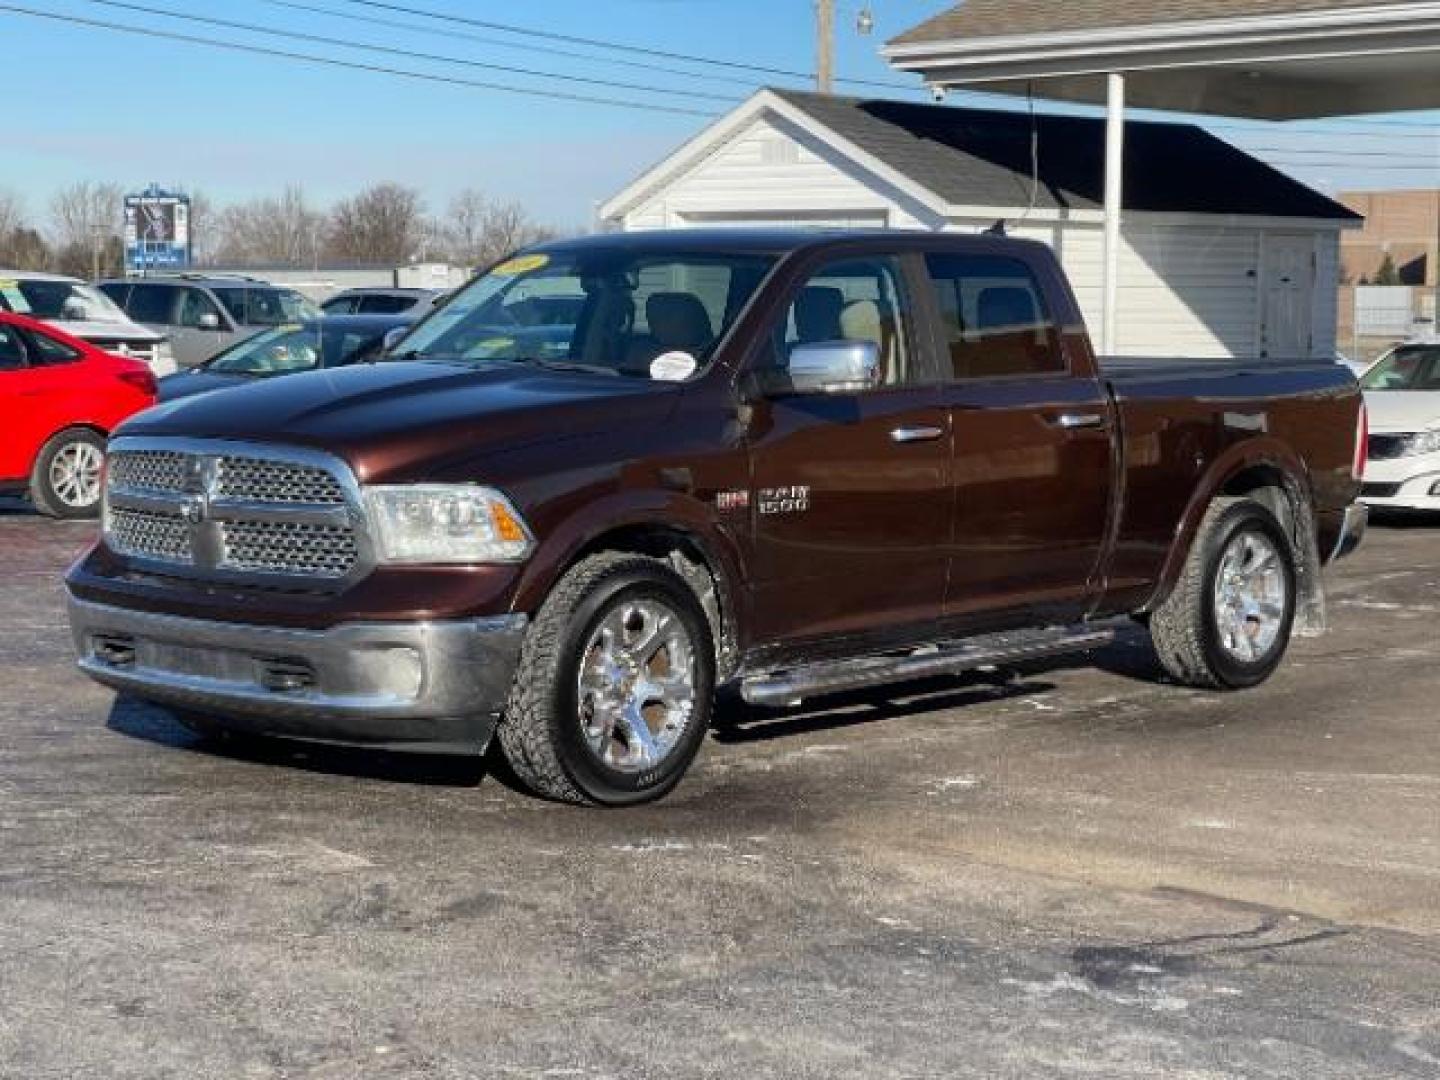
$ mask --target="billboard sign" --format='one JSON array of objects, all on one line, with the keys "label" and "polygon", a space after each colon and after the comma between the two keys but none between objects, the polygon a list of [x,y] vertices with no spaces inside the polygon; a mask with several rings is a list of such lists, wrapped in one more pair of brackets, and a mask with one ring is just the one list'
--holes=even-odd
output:
[{"label": "billboard sign", "polygon": [[190,261],[191,240],[190,231],[190,201],[187,195],[165,191],[153,186],[143,192],[127,196],[125,200],[125,246],[127,271],[140,274],[158,270],[170,271],[188,268]]}]

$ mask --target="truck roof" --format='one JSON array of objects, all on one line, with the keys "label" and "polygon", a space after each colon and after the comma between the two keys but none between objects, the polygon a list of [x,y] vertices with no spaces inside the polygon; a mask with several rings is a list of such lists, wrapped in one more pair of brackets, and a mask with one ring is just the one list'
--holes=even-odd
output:
[{"label": "truck roof", "polygon": [[538,245],[534,250],[553,252],[570,251],[598,247],[636,252],[673,252],[679,248],[696,253],[755,254],[787,254],[807,248],[827,246],[860,239],[884,239],[894,242],[923,238],[932,241],[939,237],[949,235],[968,240],[1004,240],[979,234],[947,234],[919,230],[867,229],[743,228],[741,227],[655,230],[596,234]]}]

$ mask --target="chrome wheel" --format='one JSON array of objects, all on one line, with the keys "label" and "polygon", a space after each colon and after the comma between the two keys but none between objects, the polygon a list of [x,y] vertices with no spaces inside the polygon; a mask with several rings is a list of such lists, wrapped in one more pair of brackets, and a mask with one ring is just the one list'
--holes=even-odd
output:
[{"label": "chrome wheel", "polygon": [[103,457],[101,449],[88,441],[77,441],[62,446],[52,459],[48,471],[50,489],[65,506],[77,510],[92,507],[100,500]]},{"label": "chrome wheel", "polygon": [[1214,619],[1221,646],[1233,659],[1246,663],[1254,663],[1267,657],[1282,633],[1288,601],[1289,584],[1284,565],[1274,543],[1258,530],[1246,529],[1236,534],[1230,541],[1221,557],[1214,587]]},{"label": "chrome wheel", "polygon": [[608,767],[627,774],[651,770],[666,760],[690,726],[696,705],[694,648],[681,617],[661,600],[645,599],[618,602],[602,619],[585,646],[579,671],[577,700],[581,730],[592,752]]}]

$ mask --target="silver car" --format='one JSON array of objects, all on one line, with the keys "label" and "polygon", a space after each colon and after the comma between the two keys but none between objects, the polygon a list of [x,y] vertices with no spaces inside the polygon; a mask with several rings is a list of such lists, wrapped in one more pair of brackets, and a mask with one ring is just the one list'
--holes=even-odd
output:
[{"label": "silver car", "polygon": [[299,322],[319,315],[319,309],[298,291],[249,277],[195,273],[102,281],[98,287],[126,312],[133,321],[168,335],[176,361],[181,368],[195,367],[234,344],[267,328]]}]

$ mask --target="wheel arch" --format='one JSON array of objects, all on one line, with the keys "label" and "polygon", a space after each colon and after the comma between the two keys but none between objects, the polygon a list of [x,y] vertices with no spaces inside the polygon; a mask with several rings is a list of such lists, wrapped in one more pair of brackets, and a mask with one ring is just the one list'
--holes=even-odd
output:
[{"label": "wheel arch", "polygon": [[1153,611],[1174,590],[1209,506],[1218,498],[1250,498],[1272,511],[1291,541],[1297,578],[1296,629],[1303,636],[1312,636],[1325,630],[1324,590],[1312,490],[1308,470],[1302,459],[1287,445],[1275,439],[1260,439],[1236,446],[1216,460],[1204,474],[1182,517],[1155,592],[1145,611]]},{"label": "wheel arch", "polygon": [[577,563],[602,551],[644,555],[666,562],[687,582],[709,621],[716,650],[717,676],[723,682],[737,671],[740,652],[740,593],[733,583],[740,580],[740,554],[732,536],[710,522],[698,500],[687,500],[695,505],[686,506],[679,500],[666,500],[661,505],[648,507],[593,505],[587,509],[586,524],[571,522],[543,545],[517,587],[513,606],[516,611],[536,611],[555,584]]}]

